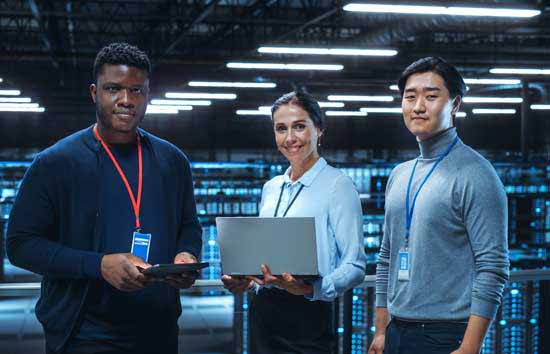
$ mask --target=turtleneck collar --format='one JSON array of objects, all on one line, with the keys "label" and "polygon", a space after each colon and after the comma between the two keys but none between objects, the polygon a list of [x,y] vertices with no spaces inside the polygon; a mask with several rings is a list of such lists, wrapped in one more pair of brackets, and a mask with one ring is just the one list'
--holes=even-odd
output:
[{"label": "turtleneck collar", "polygon": [[418,141],[419,146],[421,154],[421,158],[426,159],[430,159],[435,158],[439,156],[444,153],[447,148],[453,141],[457,136],[456,127],[451,127],[426,140],[422,141]]}]

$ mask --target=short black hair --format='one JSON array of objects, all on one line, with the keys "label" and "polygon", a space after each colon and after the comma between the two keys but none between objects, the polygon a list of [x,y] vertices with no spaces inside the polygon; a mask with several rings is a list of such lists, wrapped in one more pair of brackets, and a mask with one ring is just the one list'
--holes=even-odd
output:
[{"label": "short black hair", "polygon": [[446,87],[449,91],[451,99],[457,96],[464,97],[466,90],[466,85],[461,75],[456,68],[441,57],[425,57],[414,62],[407,67],[402,73],[398,81],[398,85],[401,95],[403,95],[406,83],[409,77],[414,74],[429,72],[435,72],[443,78]]},{"label": "short black hair", "polygon": [[277,110],[283,105],[288,104],[294,104],[302,108],[308,113],[309,117],[313,122],[315,126],[323,131],[325,128],[324,115],[317,100],[311,95],[303,91],[297,90],[298,91],[293,91],[283,95],[274,102],[271,108],[271,114],[272,118]]},{"label": "short black hair", "polygon": [[111,43],[100,50],[96,56],[93,69],[94,79],[96,82],[104,64],[119,65],[125,65],[135,67],[146,71],[149,78],[151,73],[151,64],[147,54],[138,48],[127,43]]}]

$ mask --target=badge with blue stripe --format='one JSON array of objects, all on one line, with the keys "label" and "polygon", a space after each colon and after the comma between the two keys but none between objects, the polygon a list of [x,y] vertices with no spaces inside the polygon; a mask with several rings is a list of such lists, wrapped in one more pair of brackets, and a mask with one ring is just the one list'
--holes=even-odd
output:
[{"label": "badge with blue stripe", "polygon": [[410,262],[409,257],[409,252],[406,250],[402,250],[399,252],[398,259],[398,280],[403,281],[408,281],[409,279]]},{"label": "badge with blue stripe", "polygon": [[132,242],[131,253],[135,256],[142,258],[146,262],[148,262],[148,258],[151,240],[151,234],[146,234],[135,231],[133,234],[133,238]]}]

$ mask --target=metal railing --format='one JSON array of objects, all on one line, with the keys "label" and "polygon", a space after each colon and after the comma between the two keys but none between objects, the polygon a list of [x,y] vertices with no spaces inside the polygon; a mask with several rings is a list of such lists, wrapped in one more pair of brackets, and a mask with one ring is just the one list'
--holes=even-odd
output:
[{"label": "metal railing", "polygon": [[[40,292],[40,282],[33,282],[31,283],[0,283],[0,297],[25,296],[38,295]],[[532,269],[528,270],[519,270],[511,271],[509,282],[540,281],[545,281],[550,280],[550,269]],[[194,293],[213,290],[216,291],[223,291],[224,289],[221,280],[204,280],[200,279],[189,289],[182,290],[183,293]],[[375,275],[366,275],[363,283],[357,287],[368,288],[375,287]]]},{"label": "metal railing", "polygon": [[[492,344],[493,349],[483,353],[504,353],[513,352],[506,347],[505,332],[510,325],[526,328],[524,334],[523,352],[536,353],[535,347],[541,348],[538,353],[545,353],[550,347],[550,336],[541,334],[550,330],[550,278],[550,269],[535,269],[531,270],[517,270],[511,271],[509,282],[505,294],[518,294],[518,287],[528,295],[523,305],[524,311],[535,311],[531,299],[533,291],[538,292],[541,306],[537,310],[539,323],[530,324],[518,319],[508,319],[508,324],[503,325],[507,318],[506,312],[502,308],[493,324]],[[359,328],[352,322],[354,307],[357,303],[351,290],[340,299],[340,341],[340,353],[345,354],[364,352],[373,334],[370,329],[374,322],[375,275],[368,275],[362,284],[355,288],[354,292],[362,291],[364,297],[360,303],[364,310],[364,321]],[[37,297],[40,293],[40,282],[32,283],[0,283],[0,298],[19,297]],[[243,336],[243,326],[246,315],[242,309],[247,300],[240,296],[235,297],[234,338],[235,352],[241,352],[247,340],[245,333]],[[224,290],[221,280],[197,280],[193,287],[189,289],[182,290],[182,294],[198,294],[213,291],[219,292]],[[362,350],[353,349],[353,341],[358,335],[363,336]],[[532,336],[537,336],[541,339],[538,344],[532,340]],[[357,334],[358,330],[364,334]]]}]

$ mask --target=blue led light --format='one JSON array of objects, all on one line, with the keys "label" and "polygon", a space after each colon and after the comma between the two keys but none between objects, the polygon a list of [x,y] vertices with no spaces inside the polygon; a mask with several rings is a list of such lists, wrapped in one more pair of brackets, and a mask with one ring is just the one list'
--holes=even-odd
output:
[{"label": "blue led light", "polygon": [[242,308],[243,306],[243,310],[247,310],[248,308],[248,304],[243,304]]},{"label": "blue led light", "polygon": [[506,320],[502,320],[498,323],[502,326],[505,326],[507,322]]},{"label": "blue led light", "polygon": [[344,333],[344,329],[341,327],[340,328],[339,327],[337,331],[339,334],[343,334]]},{"label": "blue led light", "polygon": [[533,318],[529,320],[529,323],[533,324],[533,325],[537,323],[537,319]]},{"label": "blue led light", "polygon": [[510,292],[510,294],[514,296],[519,294],[519,290],[517,289],[512,289]]},{"label": "blue led light", "polygon": [[359,297],[355,295],[354,295],[352,299],[354,300],[352,301],[358,301]]},{"label": "blue led light", "polygon": [[375,332],[376,329],[375,326],[372,326],[370,329],[371,332]]}]

